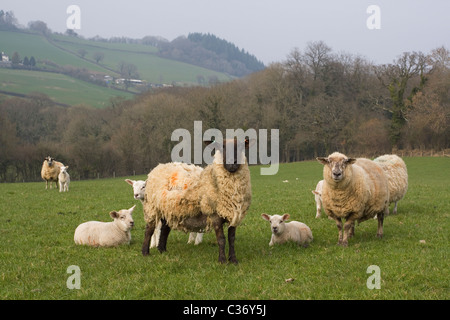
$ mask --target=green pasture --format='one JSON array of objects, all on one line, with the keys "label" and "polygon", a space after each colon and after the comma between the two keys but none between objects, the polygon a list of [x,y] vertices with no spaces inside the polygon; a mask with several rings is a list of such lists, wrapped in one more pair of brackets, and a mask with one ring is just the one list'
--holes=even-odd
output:
[{"label": "green pasture", "polygon": [[[71,182],[69,193],[60,193],[56,190],[45,190],[45,183],[0,184],[0,299],[211,299],[216,300],[239,299],[283,299],[287,300],[308,299],[449,299],[449,264],[450,158],[424,157],[420,158],[405,158],[409,173],[409,189],[407,195],[399,204],[398,214],[389,216],[385,219],[383,240],[376,238],[377,223],[374,219],[357,226],[347,249],[336,245],[338,233],[334,222],[325,217],[316,220],[314,198],[311,192],[322,175],[322,165],[314,161],[286,164],[281,164],[278,174],[271,176],[260,176],[258,166],[251,167],[253,200],[247,216],[237,230],[236,239],[237,265],[217,263],[218,251],[214,233],[207,233],[199,246],[187,245],[188,235],[177,231],[171,232],[165,254],[151,248],[149,257],[143,257],[140,252],[144,234],[144,223],[141,203],[133,199],[131,187],[121,178]],[[108,212],[130,207],[137,204],[131,244],[113,248],[96,248],[76,246],[73,241],[74,230],[80,223],[91,220],[110,221]],[[290,213],[292,219],[304,222],[312,229],[314,240],[308,249],[289,244],[268,247],[271,233],[268,222],[259,217],[263,212],[274,214]],[[69,289],[66,282],[72,274],[66,270],[74,265],[81,269],[81,289]],[[366,284],[372,272],[366,273],[370,265],[378,265],[380,272],[380,289],[369,289]]]},{"label": "green pasture", "polygon": [[35,92],[43,93],[49,96],[53,101],[70,105],[86,104],[96,108],[100,108],[108,106],[110,99],[119,96],[129,99],[133,97],[133,93],[124,92],[105,87],[99,86],[70,77],[62,74],[46,72],[19,70],[0,68],[0,90],[23,94],[29,94]]}]

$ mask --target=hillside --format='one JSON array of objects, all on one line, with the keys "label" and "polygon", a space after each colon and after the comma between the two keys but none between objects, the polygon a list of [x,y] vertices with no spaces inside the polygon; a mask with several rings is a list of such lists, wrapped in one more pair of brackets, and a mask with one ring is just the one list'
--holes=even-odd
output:
[{"label": "hillside", "polygon": [[[160,57],[157,53],[157,48],[149,45],[121,43],[107,43],[83,39],[76,37],[58,34],[52,34],[45,36],[39,33],[27,32],[20,30],[0,31],[0,51],[10,58],[10,62],[16,51],[21,62],[13,67],[4,64],[0,71],[0,91],[23,94],[29,94],[33,92],[43,92],[59,103],[72,105],[83,103],[98,107],[103,106],[108,103],[109,99],[116,96],[129,97],[152,86],[171,85],[188,86],[193,85],[227,81],[233,78],[225,74],[190,64]],[[137,86],[122,82],[117,85],[113,79],[130,78],[143,80]],[[24,59],[34,57],[36,64],[33,68],[22,65]],[[79,87],[83,87],[82,92],[75,90],[66,90],[72,81]],[[109,76],[108,84],[105,80],[105,76]],[[55,85],[55,81],[60,83],[62,87]]]}]

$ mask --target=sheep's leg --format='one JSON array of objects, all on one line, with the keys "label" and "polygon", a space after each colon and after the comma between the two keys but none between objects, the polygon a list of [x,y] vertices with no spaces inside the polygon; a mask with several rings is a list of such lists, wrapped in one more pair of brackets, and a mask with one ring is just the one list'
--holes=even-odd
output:
[{"label": "sheep's leg", "polygon": [[396,214],[397,212],[397,206],[398,202],[396,201],[394,205],[393,212],[391,213]]},{"label": "sheep's leg", "polygon": [[236,227],[234,227],[230,226],[228,229],[228,233],[229,251],[229,260],[231,263],[238,264],[238,262],[236,258],[234,245],[235,239],[235,237]]},{"label": "sheep's leg", "polygon": [[342,230],[343,226],[341,218],[333,217],[335,221],[339,232],[338,239],[338,245],[343,245],[343,234]]},{"label": "sheep's leg", "polygon": [[166,247],[169,234],[171,230],[171,229],[168,225],[165,219],[162,219],[161,222],[162,223],[161,228],[160,236],[159,240],[158,245],[157,247],[160,253],[167,251]]},{"label": "sheep's leg", "polygon": [[353,236],[354,228],[354,220],[346,220],[345,224],[344,225],[344,233],[343,237],[342,242],[341,241],[342,246],[347,247],[348,245],[348,239],[352,237],[350,236]]},{"label": "sheep's leg", "polygon": [[382,238],[383,236],[383,227],[384,215],[388,213],[389,212],[389,208],[388,206],[385,210],[385,212],[380,212],[382,213],[377,214],[378,223],[377,236],[378,238]]},{"label": "sheep's leg", "polygon": [[142,247],[142,254],[145,256],[149,255],[149,251],[150,241],[155,229],[155,225],[154,224],[150,225],[148,222],[146,225],[144,240]]},{"label": "sheep's leg", "polygon": [[219,263],[224,263],[226,262],[225,251],[225,245],[226,241],[223,229],[223,221],[220,221],[214,225],[216,236],[217,241],[219,248],[219,257],[218,259]]}]

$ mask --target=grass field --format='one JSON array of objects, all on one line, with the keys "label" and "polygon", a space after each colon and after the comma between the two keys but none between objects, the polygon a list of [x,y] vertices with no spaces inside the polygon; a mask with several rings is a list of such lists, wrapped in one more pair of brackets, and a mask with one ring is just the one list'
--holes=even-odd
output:
[{"label": "grass field", "polygon": [[94,85],[62,74],[45,72],[8,69],[0,68],[0,90],[28,95],[27,94],[38,92],[46,94],[55,102],[71,105],[85,104],[97,108],[108,107],[110,99],[119,96],[129,99],[133,98],[133,94],[116,90],[110,88]]},{"label": "grass field", "polygon": [[[281,165],[276,176],[260,176],[258,167],[251,167],[253,200],[247,216],[237,231],[236,246],[238,265],[221,265],[217,262],[218,252],[214,234],[208,232],[199,246],[187,245],[188,235],[174,230],[170,235],[166,253],[162,254],[153,249],[148,257],[143,257],[140,252],[144,233],[144,223],[141,204],[133,199],[131,189],[122,178],[72,182],[68,193],[60,193],[55,190],[45,190],[45,183],[0,184],[0,299],[211,299],[216,300],[241,299],[449,299],[449,268],[450,158],[405,158],[409,173],[409,189],[407,195],[399,204],[399,214],[386,217],[383,240],[376,238],[377,221],[367,221],[356,227],[355,234],[346,249],[337,245],[337,230],[335,223],[325,217],[315,219],[315,204],[311,191],[321,177],[322,165],[313,161]],[[109,211],[130,207],[137,203],[131,244],[115,248],[95,248],[75,246],[73,240],[74,230],[80,223],[91,220],[109,221]],[[310,226],[315,239],[307,249],[288,244],[269,248],[270,232],[269,224],[259,216],[264,212],[271,214],[290,213],[293,220],[299,220]],[[365,285],[371,274],[366,271],[371,264],[380,267],[381,288],[371,290]],[[68,289],[66,283],[71,274],[66,271],[73,264],[81,269],[81,289]],[[293,283],[284,281],[293,277]]]}]

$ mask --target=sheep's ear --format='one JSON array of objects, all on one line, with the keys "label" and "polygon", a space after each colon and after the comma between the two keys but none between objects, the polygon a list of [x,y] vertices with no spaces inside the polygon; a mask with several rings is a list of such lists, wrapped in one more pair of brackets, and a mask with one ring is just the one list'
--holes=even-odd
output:
[{"label": "sheep's ear", "polygon": [[248,140],[250,139],[245,139],[245,148],[247,149],[255,144],[256,140],[254,139]]},{"label": "sheep's ear", "polygon": [[129,179],[125,179],[125,180],[128,184],[133,185],[133,181]]},{"label": "sheep's ear", "polygon": [[312,193],[316,195],[316,194],[319,195],[319,193],[317,191],[313,190],[311,190]]},{"label": "sheep's ear", "polygon": [[356,159],[354,158],[349,158],[344,162],[348,165],[350,165],[356,162]]},{"label": "sheep's ear", "polygon": [[110,214],[111,218],[115,219],[119,217],[119,213],[115,211],[112,211],[108,214]]},{"label": "sheep's ear", "polygon": [[264,220],[270,221],[270,216],[268,214],[264,213],[261,215]]},{"label": "sheep's ear", "polygon": [[132,213],[136,206],[135,204],[134,206],[127,210],[131,211],[131,213]]},{"label": "sheep's ear", "polygon": [[317,157],[316,159],[321,163],[324,165],[327,165],[329,163],[329,159],[324,157]]},{"label": "sheep's ear", "polygon": [[290,215],[289,214],[285,214],[282,216],[282,220],[285,221],[289,219],[290,217]]}]

